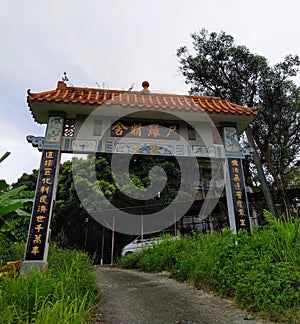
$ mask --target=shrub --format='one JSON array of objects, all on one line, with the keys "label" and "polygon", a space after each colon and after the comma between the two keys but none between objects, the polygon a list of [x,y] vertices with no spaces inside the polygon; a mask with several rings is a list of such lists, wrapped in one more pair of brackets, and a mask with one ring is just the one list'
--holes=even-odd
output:
[{"label": "shrub", "polygon": [[127,257],[120,258],[117,262],[117,264],[121,267],[129,269],[135,269],[139,268],[139,264],[138,263],[140,259],[140,253],[144,253],[142,251],[140,252],[134,253],[130,253],[125,256]]},{"label": "shrub", "polygon": [[158,243],[153,245],[153,247],[146,249],[142,251],[142,256],[139,261],[138,264],[141,269],[145,271],[162,271],[164,270],[172,272],[173,271],[173,267],[176,262],[176,258],[177,254],[181,252],[181,243],[180,239],[172,239],[172,236],[164,235]]},{"label": "shrub", "polygon": [[296,271],[291,264],[274,263],[270,263],[267,265],[261,262],[257,262],[243,275],[240,274],[239,280],[236,284],[236,288],[235,295],[238,305],[242,306],[251,311],[258,312],[265,316],[277,321],[292,320],[292,317],[298,317],[299,321],[300,299],[300,273]]}]

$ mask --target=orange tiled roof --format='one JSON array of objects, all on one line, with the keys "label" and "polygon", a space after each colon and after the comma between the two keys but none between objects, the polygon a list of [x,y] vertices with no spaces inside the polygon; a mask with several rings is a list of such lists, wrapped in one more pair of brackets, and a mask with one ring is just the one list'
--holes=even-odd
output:
[{"label": "orange tiled roof", "polygon": [[146,109],[148,108],[160,110],[195,111],[199,111],[211,113],[242,115],[248,115],[254,117],[257,115],[259,109],[246,107],[232,103],[229,101],[215,97],[201,96],[195,96],[168,94],[150,93],[148,89],[149,83],[143,82],[144,90],[140,91],[111,90],[107,89],[76,87],[69,87],[62,81],[58,81],[57,88],[46,92],[33,93],[28,89],[28,101],[29,105],[34,102],[42,102],[81,105],[102,105],[104,104],[109,106],[118,105],[125,107],[137,107]]}]

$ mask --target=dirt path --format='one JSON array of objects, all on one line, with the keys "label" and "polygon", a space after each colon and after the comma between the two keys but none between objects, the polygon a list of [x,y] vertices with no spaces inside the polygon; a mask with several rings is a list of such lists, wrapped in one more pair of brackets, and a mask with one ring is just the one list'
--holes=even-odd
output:
[{"label": "dirt path", "polygon": [[254,318],[243,311],[233,306],[231,302],[219,298],[183,283],[180,283],[165,276],[167,275],[146,273],[133,270],[128,270],[98,266],[95,271],[98,285],[104,290],[98,312],[98,318],[92,323],[119,324],[185,324],[189,323],[214,324],[228,323],[233,324],[247,323],[252,324],[267,323]]}]

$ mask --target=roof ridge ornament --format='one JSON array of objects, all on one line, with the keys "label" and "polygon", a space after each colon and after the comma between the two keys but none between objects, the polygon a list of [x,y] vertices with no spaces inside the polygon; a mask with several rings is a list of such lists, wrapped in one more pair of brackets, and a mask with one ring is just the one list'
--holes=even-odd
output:
[{"label": "roof ridge ornament", "polygon": [[67,88],[67,86],[65,82],[63,81],[58,81],[57,84],[57,90],[62,90]]},{"label": "roof ridge ornament", "polygon": [[148,81],[143,81],[142,84],[143,90],[141,91],[144,95],[145,94],[149,95],[150,93],[149,89],[148,88],[150,85]]}]

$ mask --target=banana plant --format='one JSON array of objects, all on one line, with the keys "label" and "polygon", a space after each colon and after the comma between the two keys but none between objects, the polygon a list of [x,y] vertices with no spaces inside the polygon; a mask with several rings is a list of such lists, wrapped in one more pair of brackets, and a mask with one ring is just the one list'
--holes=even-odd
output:
[{"label": "banana plant", "polygon": [[6,152],[0,159],[0,163],[10,155],[10,152]]},{"label": "banana plant", "polygon": [[[25,209],[26,204],[32,202],[32,199],[23,199],[19,196],[26,187],[25,185],[18,187],[14,189],[10,189],[9,185],[7,184],[5,180],[0,180],[0,232],[9,232],[14,233],[14,228],[16,224],[16,219],[20,217],[29,219],[30,215]],[[0,163],[10,154],[7,152],[0,158]]]},{"label": "banana plant", "polygon": [[24,210],[25,204],[32,201],[32,199],[22,199],[18,198],[19,194],[27,187],[25,186],[21,186],[14,189],[10,189],[6,182],[4,180],[0,180],[0,232],[4,232],[12,230],[15,217],[24,217],[29,218],[30,214]]}]

